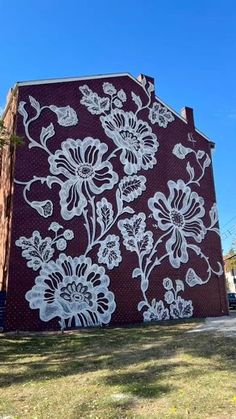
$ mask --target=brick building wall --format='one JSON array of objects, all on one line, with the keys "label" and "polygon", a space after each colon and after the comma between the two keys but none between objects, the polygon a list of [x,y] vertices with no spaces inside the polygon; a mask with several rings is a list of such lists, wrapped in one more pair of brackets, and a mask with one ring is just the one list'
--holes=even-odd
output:
[{"label": "brick building wall", "polygon": [[[14,146],[6,145],[0,149],[0,291],[6,291],[8,271],[9,255],[11,235],[12,205],[12,200],[14,184],[13,183],[14,160],[15,153]],[[17,103],[16,92],[10,92],[9,99],[4,116],[4,126],[10,134],[14,132],[15,117],[17,109]]]},{"label": "brick building wall", "polygon": [[227,306],[211,158],[212,143],[195,128],[192,109],[184,108],[184,117],[177,114],[156,97],[153,78],[142,76],[137,80],[128,74],[27,83],[18,84],[17,135],[25,137],[25,146],[16,150],[15,183],[7,300],[6,330],[39,330],[127,323],[228,314]]}]

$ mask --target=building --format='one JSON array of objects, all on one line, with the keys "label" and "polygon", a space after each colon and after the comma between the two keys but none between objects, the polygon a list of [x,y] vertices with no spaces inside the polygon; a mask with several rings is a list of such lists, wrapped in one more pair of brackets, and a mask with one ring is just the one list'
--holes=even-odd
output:
[{"label": "building", "polygon": [[233,293],[235,293],[236,291],[236,265],[234,261],[236,260],[236,255],[234,254],[229,254],[224,256],[224,262],[225,274],[227,291]]},{"label": "building", "polygon": [[[25,145],[15,150],[4,148],[2,159],[1,203],[2,207],[1,226],[2,247],[1,260],[2,290],[6,292],[5,330],[39,330],[133,323],[145,321],[195,317],[218,316],[228,314],[213,176],[211,154],[214,144],[194,126],[193,109],[185,107],[179,115],[155,95],[154,79],[143,74],[137,79],[126,73],[91,77],[49,80],[18,83],[11,92],[4,115],[6,123],[16,134],[25,138]],[[14,168],[14,186],[11,180]]]}]

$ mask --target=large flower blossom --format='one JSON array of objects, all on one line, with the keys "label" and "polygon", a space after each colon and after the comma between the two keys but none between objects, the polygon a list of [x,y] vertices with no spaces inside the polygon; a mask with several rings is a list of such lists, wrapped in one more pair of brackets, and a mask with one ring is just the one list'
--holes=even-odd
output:
[{"label": "large flower blossom", "polygon": [[73,258],[62,253],[56,263],[52,261],[44,265],[35,281],[35,284],[31,290],[26,293],[26,298],[30,305],[30,309],[40,309],[40,319],[46,322],[54,318],[59,317],[61,325],[65,325],[65,321],[68,322],[67,326],[93,326],[109,323],[111,316],[115,309],[116,305],[114,299],[114,294],[108,290],[109,278],[105,273],[105,269],[96,264],[92,264],[91,259],[83,256]]},{"label": "large flower blossom", "polygon": [[124,166],[125,173],[129,175],[137,173],[141,169],[147,170],[153,167],[156,163],[155,154],[159,145],[156,135],[152,131],[149,125],[144,121],[137,119],[137,116],[132,112],[124,112],[123,110],[115,109],[109,116],[101,116],[100,119],[103,127],[108,137],[112,138],[117,147],[121,149],[120,161]]},{"label": "large flower blossom", "polygon": [[176,182],[169,180],[168,185],[170,193],[168,199],[161,192],[157,192],[153,198],[149,199],[148,204],[153,213],[153,216],[157,222],[160,229],[170,233],[171,237],[166,241],[166,249],[169,254],[169,259],[172,266],[179,269],[180,263],[188,263],[187,240],[185,239],[191,238],[199,243],[202,241],[206,233],[206,229],[201,218],[205,215],[204,202],[203,198],[199,196],[196,192],[192,192],[189,186],[186,185],[181,179]]},{"label": "large flower blossom", "polygon": [[50,170],[53,175],[63,175],[66,179],[61,185],[60,196],[61,214],[64,219],[69,220],[75,216],[79,216],[87,205],[87,199],[90,193],[95,194],[100,194],[108,189],[112,189],[114,184],[118,182],[118,176],[113,170],[111,163],[107,161],[102,161],[104,155],[108,149],[107,145],[101,142],[97,139],[86,137],[83,141],[79,140],[68,139],[62,143],[61,150],[57,150],[54,155],[49,156]]}]

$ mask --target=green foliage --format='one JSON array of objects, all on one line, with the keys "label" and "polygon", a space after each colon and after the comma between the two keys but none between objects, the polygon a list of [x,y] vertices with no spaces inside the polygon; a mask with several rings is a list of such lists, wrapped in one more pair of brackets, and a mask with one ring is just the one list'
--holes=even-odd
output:
[{"label": "green foliage", "polygon": [[3,120],[0,120],[0,149],[7,144],[12,143],[10,144],[16,145],[20,145],[24,144],[23,138],[18,136],[14,134],[10,134],[6,128],[5,128]]}]

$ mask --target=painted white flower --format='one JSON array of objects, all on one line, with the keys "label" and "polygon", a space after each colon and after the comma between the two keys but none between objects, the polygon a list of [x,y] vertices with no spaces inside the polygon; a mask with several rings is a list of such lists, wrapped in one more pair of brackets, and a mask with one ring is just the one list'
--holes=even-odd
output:
[{"label": "painted white flower", "polygon": [[103,263],[107,265],[108,269],[112,269],[117,266],[118,266],[122,259],[120,251],[119,238],[118,236],[112,235],[108,235],[104,241],[101,244],[100,248],[98,252],[98,261],[99,263]]},{"label": "painted white flower", "polygon": [[74,232],[72,230],[68,229],[66,229],[63,234],[64,238],[67,240],[72,240],[74,237]]},{"label": "painted white flower", "polygon": [[175,119],[173,115],[167,108],[163,106],[159,103],[158,102],[154,102],[152,106],[152,108],[150,108],[149,115],[149,119],[153,125],[154,124],[156,123],[161,127],[166,128],[168,124],[169,123],[173,121]]},{"label": "painted white flower", "polygon": [[170,305],[170,312],[171,318],[177,319],[180,318],[187,318],[192,317],[193,313],[193,308],[192,301],[190,300],[185,300],[178,296],[174,303]]},{"label": "painted white flower", "polygon": [[56,113],[58,121],[58,124],[65,127],[69,126],[73,126],[77,124],[78,122],[78,118],[76,113],[74,109],[69,106],[69,105],[65,107],[58,107],[54,105],[51,105],[50,108],[54,113]]},{"label": "painted white flower", "polygon": [[123,106],[123,105],[122,101],[117,98],[114,100],[114,105],[118,108],[122,108]]},{"label": "painted white flower", "polygon": [[55,233],[59,231],[59,230],[63,228],[64,227],[59,224],[60,223],[54,222],[52,222],[49,227],[48,230],[54,231]]},{"label": "painted white flower", "polygon": [[55,154],[48,158],[51,173],[55,175],[63,175],[66,179],[62,184],[60,192],[61,216],[67,220],[71,219],[75,216],[80,216],[87,205],[87,199],[90,193],[94,195],[100,194],[113,188],[114,184],[118,182],[118,175],[113,171],[113,167],[109,161],[103,161],[103,155],[108,151],[108,146],[97,139],[88,137],[83,140],[77,139],[78,140],[68,139],[62,143],[61,149],[56,151]]},{"label": "painted white flower", "polygon": [[92,263],[91,259],[83,256],[73,258],[62,253],[56,262],[52,261],[44,265],[35,281],[33,288],[26,293],[26,299],[29,303],[31,309],[39,309],[40,319],[45,322],[58,317],[61,321],[61,324],[67,320],[67,327],[76,326],[94,326],[109,323],[116,306],[114,299],[114,294],[108,290],[109,278],[105,273],[104,268]]},{"label": "painted white flower", "polygon": [[126,94],[123,89],[120,89],[117,94],[118,98],[123,102],[124,102],[128,99],[127,98]]},{"label": "painted white flower", "polygon": [[179,143],[175,145],[172,151],[173,154],[180,159],[185,159],[185,156],[193,151],[192,149],[184,146],[180,143]]},{"label": "painted white flower", "polygon": [[164,296],[164,298],[167,303],[168,304],[174,303],[173,302],[175,298],[174,297],[174,293],[171,291],[167,291]]},{"label": "painted white flower", "polygon": [[163,285],[166,290],[171,290],[173,287],[173,283],[171,279],[167,277],[168,278],[164,278],[163,281]]},{"label": "painted white flower", "polygon": [[189,268],[186,274],[185,280],[187,284],[191,287],[193,287],[197,285],[202,285],[203,283],[202,279],[198,276],[193,268]]},{"label": "painted white flower", "polygon": [[16,246],[21,247],[23,251],[22,252],[22,256],[28,261],[27,266],[35,271],[39,269],[43,264],[49,261],[52,257],[54,253],[54,249],[52,247],[52,240],[49,236],[43,239],[38,231],[33,231],[32,237],[28,238],[24,237],[20,237],[16,242]]},{"label": "painted white flower", "polygon": [[103,127],[108,137],[112,138],[117,147],[121,149],[120,161],[124,166],[125,173],[129,175],[137,173],[141,169],[147,170],[153,167],[156,163],[155,154],[159,145],[156,135],[152,131],[150,126],[144,121],[137,119],[137,116],[132,112],[125,112],[119,109],[115,109],[109,116],[101,116],[100,119]]},{"label": "painted white flower", "polygon": [[56,246],[59,251],[62,251],[66,249],[67,245],[67,243],[65,239],[63,238],[61,238],[56,241]]},{"label": "painted white flower", "polygon": [[32,201],[30,204],[30,206],[36,210],[42,217],[46,218],[50,217],[53,213],[53,204],[51,200],[45,200],[43,201]]},{"label": "painted white flower", "polygon": [[149,306],[148,310],[144,312],[143,313],[144,322],[157,321],[164,320],[168,320],[169,318],[169,312],[168,308],[165,308],[162,300],[158,301],[157,301],[154,299],[153,298],[151,306]]},{"label": "painted white flower", "polygon": [[167,199],[164,194],[160,192],[156,193],[153,198],[149,199],[148,204],[160,229],[170,233],[171,237],[166,241],[166,249],[169,255],[169,261],[174,268],[179,268],[181,263],[187,263],[189,258],[187,250],[187,239],[190,238],[199,243],[204,239],[206,233],[206,229],[201,218],[205,216],[204,201],[196,192],[192,192],[189,186],[187,186],[181,179],[176,182],[172,181],[168,181],[169,192],[169,196]]},{"label": "painted white flower", "polygon": [[117,90],[115,88],[113,84],[112,86],[112,84],[108,82],[104,82],[103,85],[103,90],[105,94],[112,95],[116,94]]}]

